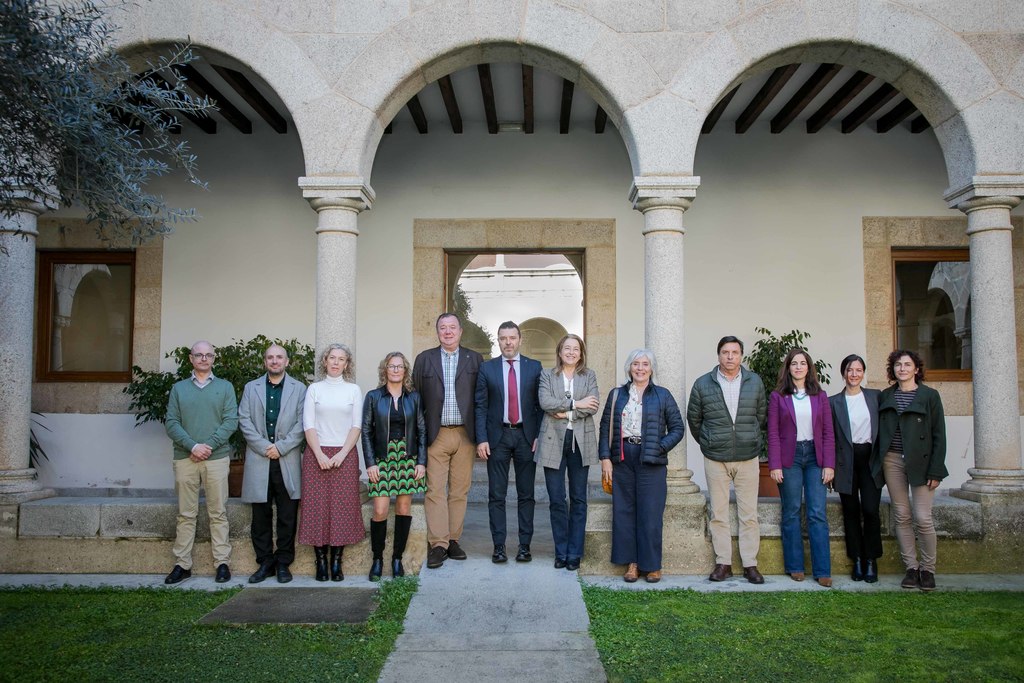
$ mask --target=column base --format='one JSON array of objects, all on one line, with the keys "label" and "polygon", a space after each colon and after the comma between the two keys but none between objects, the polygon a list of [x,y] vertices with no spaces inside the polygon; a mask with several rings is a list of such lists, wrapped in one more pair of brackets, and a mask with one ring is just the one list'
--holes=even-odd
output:
[{"label": "column base", "polygon": [[[959,493],[972,494],[1024,494],[1024,470],[1019,469],[1005,470],[970,468],[967,473],[972,477],[962,485],[960,492],[953,492],[953,496]],[[967,494],[961,497],[971,499]]]},{"label": "column base", "polygon": [[56,495],[54,490],[41,487],[36,478],[36,470],[31,468],[12,470],[0,470],[0,504],[17,504]]},{"label": "column base", "polygon": [[667,474],[667,492],[669,497],[674,500],[680,497],[697,494],[701,495],[699,486],[690,480],[694,472],[688,469],[680,470],[672,470],[670,469]]}]

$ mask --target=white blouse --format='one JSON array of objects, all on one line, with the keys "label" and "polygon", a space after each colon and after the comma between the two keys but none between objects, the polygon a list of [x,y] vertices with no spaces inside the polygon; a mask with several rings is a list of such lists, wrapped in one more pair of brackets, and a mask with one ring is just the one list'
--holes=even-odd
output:
[{"label": "white blouse", "polygon": [[871,443],[871,431],[870,416],[863,391],[855,395],[845,394],[845,398],[850,421],[852,443],[857,444],[864,444]]},{"label": "white blouse", "polygon": [[[564,373],[562,374],[564,391],[569,398],[572,407],[573,402],[573,387],[574,377],[567,377]],[[571,407],[567,412],[566,410],[567,424],[567,429],[573,429],[573,421],[574,409]]]},{"label": "white blouse", "polygon": [[810,395],[804,395],[804,398],[799,399],[795,393],[792,397],[796,421],[798,441],[810,441],[814,439],[811,399]]},{"label": "white blouse", "polygon": [[343,446],[351,429],[361,425],[361,420],[363,397],[360,387],[341,378],[326,377],[323,381],[312,383],[306,392],[303,415],[303,429],[315,429],[321,446],[334,447]]}]

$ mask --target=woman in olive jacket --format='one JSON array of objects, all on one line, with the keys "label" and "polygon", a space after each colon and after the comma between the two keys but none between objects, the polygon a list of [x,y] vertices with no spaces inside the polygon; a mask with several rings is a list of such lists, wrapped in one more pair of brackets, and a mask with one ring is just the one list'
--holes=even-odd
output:
[{"label": "woman in olive jacket", "polygon": [[941,399],[937,391],[922,384],[925,369],[922,359],[913,351],[900,349],[889,354],[886,373],[892,386],[882,391],[879,404],[879,429],[872,456],[872,471],[878,484],[884,482],[889,491],[897,538],[907,573],[900,586],[928,591],[935,590],[936,535],[932,517],[932,506],[936,489],[948,473],[944,463],[946,452],[945,420]]}]

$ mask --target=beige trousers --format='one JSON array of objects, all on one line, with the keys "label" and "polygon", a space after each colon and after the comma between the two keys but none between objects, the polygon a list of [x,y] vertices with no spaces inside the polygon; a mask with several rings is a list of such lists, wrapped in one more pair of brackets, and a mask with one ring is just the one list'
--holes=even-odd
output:
[{"label": "beige trousers", "polygon": [[176,563],[184,569],[192,569],[192,556],[199,505],[200,488],[205,489],[207,508],[209,519],[214,565],[229,564],[231,551],[226,504],[228,497],[228,478],[230,459],[226,458],[196,462],[188,458],[173,461],[175,484],[179,509],[177,520],[176,537],[173,548]]},{"label": "beige trousers", "polygon": [[457,541],[462,537],[468,494],[471,483],[476,449],[463,427],[442,427],[437,437],[428,448],[427,469],[427,490],[424,501],[424,509],[427,527],[428,545],[447,548],[451,539]]},{"label": "beige trousers", "polygon": [[[905,466],[901,453],[887,452],[883,460],[883,472],[891,500],[896,535],[904,564],[907,569],[918,569],[935,573],[937,549],[937,539],[932,516],[932,510],[935,492],[924,485],[911,487],[906,476]],[[918,545],[920,549],[920,561],[918,561]]]},{"label": "beige trousers", "polygon": [[720,462],[704,458],[705,472],[710,499],[711,515],[709,526],[717,564],[732,565],[732,545],[729,518],[729,499],[730,481],[735,488],[739,531],[739,550],[743,567],[756,566],[760,540],[757,507],[759,476],[759,466],[757,458],[736,462]]}]

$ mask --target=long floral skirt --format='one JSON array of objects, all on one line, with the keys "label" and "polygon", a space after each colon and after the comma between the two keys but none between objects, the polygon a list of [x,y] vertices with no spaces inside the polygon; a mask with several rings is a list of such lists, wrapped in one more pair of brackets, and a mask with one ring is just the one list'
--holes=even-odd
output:
[{"label": "long floral skirt", "polygon": [[[311,449],[307,445],[302,458],[302,497],[298,535],[298,543],[316,546],[340,546],[358,542],[365,537],[359,492],[358,450],[352,449],[339,468],[327,470],[321,470]],[[330,457],[340,451],[342,447],[321,447],[324,454]]]}]

